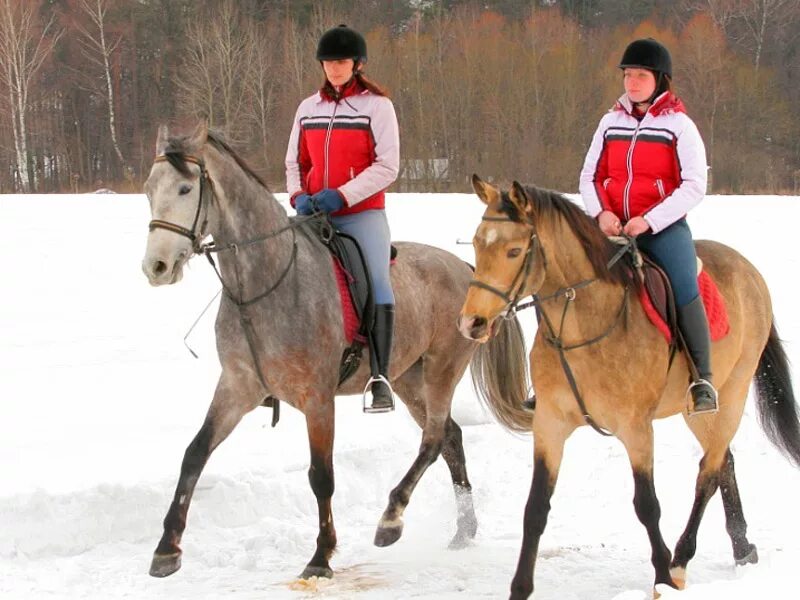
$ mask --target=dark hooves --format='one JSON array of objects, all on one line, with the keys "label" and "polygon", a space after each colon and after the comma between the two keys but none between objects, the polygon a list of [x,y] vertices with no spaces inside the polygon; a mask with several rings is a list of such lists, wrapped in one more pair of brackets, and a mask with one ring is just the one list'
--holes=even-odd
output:
[{"label": "dark hooves", "polygon": [[374,539],[374,544],[379,547],[386,547],[391,545],[400,539],[403,529],[403,524],[393,527],[378,527]]},{"label": "dark hooves", "polygon": [[736,565],[741,566],[748,564],[757,564],[759,559],[757,549],[755,545],[751,544],[749,546],[749,550],[745,556],[741,558],[736,558]]},{"label": "dark hooves", "polygon": [[325,566],[321,567],[308,565],[304,570],[298,579],[309,579],[312,577],[325,578],[329,579],[333,578],[334,573],[330,567]]},{"label": "dark hooves", "polygon": [[154,554],[149,573],[151,576],[161,578],[166,577],[178,571],[181,567],[181,553],[173,553],[175,554],[164,555]]}]

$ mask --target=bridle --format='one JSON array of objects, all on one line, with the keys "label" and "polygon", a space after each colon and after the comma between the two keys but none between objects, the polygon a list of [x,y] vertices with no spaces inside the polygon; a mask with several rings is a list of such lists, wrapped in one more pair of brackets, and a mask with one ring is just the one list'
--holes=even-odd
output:
[{"label": "bridle", "polygon": [[[198,165],[200,172],[199,182],[200,188],[197,206],[191,228],[187,228],[175,223],[158,219],[151,220],[149,224],[149,232],[158,229],[164,229],[185,237],[191,240],[193,252],[197,254],[202,252],[201,242],[204,238],[208,220],[208,208],[206,203],[205,216],[198,232],[198,224],[204,203],[205,190],[210,189],[213,195],[213,184],[205,168],[204,161],[198,157],[190,156],[183,156],[184,161]],[[169,162],[169,158],[163,154],[155,157],[154,162]]]},{"label": "bridle", "polygon": [[[507,290],[505,291],[475,278],[470,282],[469,286],[485,290],[503,299],[506,303],[504,307],[500,312],[505,318],[510,319],[514,317],[515,313],[519,310],[518,303],[521,298],[527,280],[531,274],[535,253],[540,254],[545,268],[547,264],[547,259],[535,229],[532,226],[532,232],[527,245],[523,262]],[[484,216],[481,221],[498,222],[519,222],[507,217],[488,217]]]},{"label": "bridle", "polygon": [[[544,321],[546,328],[542,338],[557,351],[566,377],[584,419],[595,431],[605,436],[614,435],[598,425],[589,414],[579,390],[571,368],[566,358],[566,352],[575,349],[592,345],[609,336],[616,328],[625,316],[630,294],[630,284],[625,286],[622,301],[612,324],[602,333],[590,339],[578,343],[565,345],[562,336],[567,313],[577,295],[577,290],[588,286],[597,281],[597,277],[586,279],[558,290],[544,297],[534,292],[530,301],[519,305],[521,294],[532,269],[532,257],[534,253],[534,246],[542,258],[543,266],[547,265],[546,254],[539,240],[534,226],[530,223],[522,223],[508,217],[485,217],[481,220],[501,222],[507,221],[526,224],[532,228],[532,232],[524,261],[509,288],[506,292],[474,278],[469,285],[483,289],[503,298],[507,303],[500,314],[506,319],[511,319],[521,310],[534,306],[537,314],[537,320],[540,324]],[[544,302],[562,298],[566,299],[557,332],[551,320],[541,306]],[[626,241],[607,263],[609,269],[615,265],[626,253],[636,251],[635,238],[626,237]]]},{"label": "bridle", "polygon": [[[192,253],[205,255],[215,272],[226,295],[238,308],[239,318],[251,355],[255,369],[265,393],[269,394],[269,389],[258,359],[256,335],[251,316],[247,313],[247,307],[265,298],[275,291],[285,279],[295,262],[298,249],[295,229],[310,220],[318,218],[319,214],[295,219],[288,224],[264,235],[242,241],[218,246],[215,242],[201,243],[205,237],[211,198],[204,200],[208,193],[214,196],[214,184],[201,158],[189,155],[183,155],[182,160],[198,165],[200,169],[200,192],[194,218],[190,229],[174,223],[158,219],[150,220],[149,230],[164,229],[192,240]],[[246,300],[244,298],[244,283],[241,272],[241,267],[238,260],[234,260],[234,270],[236,278],[236,294],[226,284],[212,254],[230,251],[237,255],[241,249],[262,242],[279,235],[288,230],[292,232],[292,251],[288,263],[276,281],[262,293]],[[277,424],[280,413],[280,404],[277,398],[272,397],[273,401],[272,427]],[[168,155],[158,155],[153,162],[170,162]],[[205,204],[205,212],[202,223],[198,230],[198,224]]]}]

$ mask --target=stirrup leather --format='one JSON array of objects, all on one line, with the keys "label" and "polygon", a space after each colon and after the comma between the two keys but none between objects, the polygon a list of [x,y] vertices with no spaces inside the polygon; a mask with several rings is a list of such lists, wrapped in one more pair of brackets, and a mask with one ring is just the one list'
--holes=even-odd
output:
[{"label": "stirrup leather", "polygon": [[[392,387],[388,380],[383,375],[378,375],[369,379],[364,389],[362,396],[362,404],[363,412],[368,413],[381,413],[394,411],[395,407],[394,396],[394,392]],[[372,383],[381,382],[385,383],[391,393],[392,401],[390,405],[383,407],[374,407],[373,405],[367,406],[367,394],[371,389]]]},{"label": "stirrup leather", "polygon": [[[707,379],[700,378],[689,385],[687,389],[685,400],[689,409],[688,411],[689,415],[700,414],[713,414],[719,412],[718,393],[715,387]],[[692,389],[701,385],[706,385],[713,391],[714,408],[700,411],[694,411],[694,400],[692,393]]]}]

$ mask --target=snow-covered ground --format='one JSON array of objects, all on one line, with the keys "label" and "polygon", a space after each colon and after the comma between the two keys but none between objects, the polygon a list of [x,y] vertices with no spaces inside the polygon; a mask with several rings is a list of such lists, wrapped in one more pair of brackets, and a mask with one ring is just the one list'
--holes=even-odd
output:
[{"label": "snow-covered ground", "polygon": [[[238,598],[505,598],[520,546],[522,513],[531,477],[531,440],[507,434],[482,412],[466,379],[458,389],[454,414],[464,428],[464,443],[479,522],[478,536],[468,549],[450,552],[446,546],[455,528],[455,505],[446,466],[439,460],[423,478],[406,513],[404,537],[394,546],[379,550],[371,541],[389,492],[411,464],[419,443],[419,431],[403,408],[389,415],[363,415],[358,398],[340,398],[337,408],[335,520],[340,544],[332,563],[335,579],[301,587],[295,579],[313,553],[316,534],[316,503],[307,482],[308,443],[301,415],[286,406],[277,429],[269,428],[270,411],[258,408],[211,457],[194,498],[184,542],[183,570],[164,580],[150,578],[147,573],[185,448],[202,422],[219,370],[213,346],[213,310],[204,317],[188,341],[201,358],[193,359],[181,338],[219,286],[206,263],[195,259],[180,285],[153,289],[139,270],[150,215],[143,195],[0,196],[2,298],[0,315],[0,598],[125,598],[214,599],[234,594]],[[621,443],[602,438],[584,427],[569,442],[537,568],[535,597],[541,600],[601,599],[636,600],[652,597],[648,541],[632,509],[633,482]],[[697,556],[689,568],[689,588],[679,594],[666,589],[662,598],[795,598],[800,557],[800,474],[764,440],[750,402],[733,446],[750,539],[759,547],[760,564],[736,569],[718,495],[712,500],[701,528]],[[800,197],[710,197],[689,216],[695,235],[734,245],[763,272],[772,291],[777,323],[791,359],[800,364],[800,313],[796,308],[798,256],[792,243],[800,215]],[[394,237],[433,243],[471,260],[472,248],[455,242],[470,239],[483,208],[475,196],[393,194],[387,200]],[[699,450],[679,417],[657,423],[656,474],[665,538],[674,546],[691,507]],[[532,332],[531,314],[524,316],[527,329]]]}]

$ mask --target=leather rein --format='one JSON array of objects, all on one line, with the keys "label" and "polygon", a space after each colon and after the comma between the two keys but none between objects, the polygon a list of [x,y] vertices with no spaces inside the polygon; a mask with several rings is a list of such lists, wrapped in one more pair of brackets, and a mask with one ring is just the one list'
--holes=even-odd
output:
[{"label": "leather rein", "polygon": [[[215,242],[203,243],[208,222],[208,207],[214,195],[214,184],[201,158],[184,154],[183,160],[197,165],[200,169],[200,190],[197,207],[191,229],[165,220],[154,219],[149,222],[149,230],[163,229],[191,239],[193,254],[204,254],[215,272],[226,295],[238,308],[240,322],[246,338],[256,372],[266,393],[269,394],[269,389],[257,357],[257,347],[252,319],[247,313],[246,308],[270,295],[284,280],[296,260],[297,252],[296,228],[303,225],[308,220],[317,218],[317,215],[298,219],[267,234],[243,241],[217,246]],[[292,232],[292,251],[289,261],[276,281],[262,293],[246,300],[244,298],[244,284],[238,260],[234,261],[237,295],[226,284],[212,254],[230,251],[237,255],[239,250],[265,241],[283,233],[288,230]],[[280,404],[277,398],[270,395],[272,399],[272,427],[276,425],[280,417]],[[153,162],[169,162],[167,155],[158,155]],[[203,220],[198,230],[198,224],[205,204],[205,208]],[[206,198],[210,192],[211,198]]]},{"label": "leather rein", "polygon": [[[567,351],[589,346],[601,341],[610,335],[624,318],[630,297],[630,284],[625,286],[622,300],[614,320],[604,332],[592,338],[578,343],[565,345],[562,336],[567,313],[577,296],[577,290],[587,287],[599,279],[594,277],[560,289],[544,297],[533,292],[530,301],[519,304],[527,280],[532,272],[534,251],[542,256],[543,267],[547,266],[546,254],[539,240],[534,226],[529,223],[522,223],[508,217],[483,217],[482,221],[503,222],[513,222],[530,226],[532,231],[523,263],[506,292],[474,278],[469,285],[483,289],[500,297],[506,301],[506,305],[501,312],[503,319],[512,319],[521,310],[532,307],[536,308],[537,320],[540,324],[544,322],[547,329],[543,335],[546,342],[558,352],[559,358],[566,377],[584,419],[595,431],[605,436],[614,435],[597,424],[589,414],[566,356]],[[543,310],[541,304],[564,297],[565,301],[557,333],[551,320]],[[635,249],[635,238],[629,238],[606,264],[610,270],[625,254]]]}]

